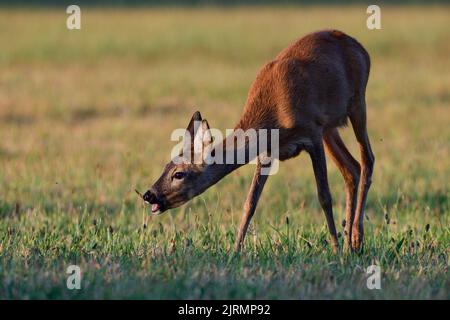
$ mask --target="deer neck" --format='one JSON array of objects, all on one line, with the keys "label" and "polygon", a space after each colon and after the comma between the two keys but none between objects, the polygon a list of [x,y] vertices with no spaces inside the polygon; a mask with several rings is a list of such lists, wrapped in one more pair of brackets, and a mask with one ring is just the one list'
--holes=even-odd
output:
[{"label": "deer neck", "polygon": [[245,136],[246,133],[240,127],[236,127],[233,132],[219,143],[213,147],[214,163],[210,164],[207,169],[210,176],[211,185],[214,184],[230,173],[253,160],[257,157],[258,153],[255,149],[251,150],[251,148],[258,145],[258,135],[253,135]]}]

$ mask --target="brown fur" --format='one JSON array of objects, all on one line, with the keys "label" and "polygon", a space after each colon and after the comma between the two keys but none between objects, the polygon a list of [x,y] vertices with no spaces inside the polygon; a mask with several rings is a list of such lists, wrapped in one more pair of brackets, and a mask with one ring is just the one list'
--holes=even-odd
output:
[{"label": "brown fur", "polygon": [[[272,61],[263,66],[252,85],[241,117],[235,129],[279,129],[280,144],[279,159],[284,160],[297,156],[302,150],[306,150],[311,158],[315,176],[320,203],[324,211],[331,236],[334,250],[338,249],[338,240],[332,212],[332,203],[327,178],[324,146],[342,173],[346,186],[347,197],[346,218],[346,234],[347,244],[354,249],[360,249],[363,235],[363,212],[372,174],[374,161],[366,129],[365,93],[370,67],[370,61],[368,53],[356,40],[337,30],[328,30],[310,34],[296,41],[285,49]],[[241,165],[212,164],[208,165],[177,165],[170,163],[160,178],[145,195],[148,202],[161,204],[161,211],[178,206],[202,192]],[[251,187],[244,206],[244,212],[236,242],[236,250],[240,249],[266,180],[268,176],[261,175],[261,162],[260,155]],[[362,166],[356,161],[348,151],[339,135],[337,128],[346,124],[349,117],[361,150]],[[202,120],[200,114],[195,113],[187,129],[193,136],[197,133],[192,127],[193,120]],[[185,175],[182,181],[174,181],[173,174],[178,171],[183,171]],[[204,119],[205,130],[209,130],[208,123]],[[225,147],[219,144],[215,149]]]},{"label": "brown fur", "polygon": [[[298,136],[313,138],[319,133],[327,129],[345,125],[353,107],[352,100],[364,93],[368,77],[370,62],[368,54],[357,41],[339,31],[334,30],[317,32],[308,35],[295,42],[282,51],[276,58],[261,69],[251,87],[241,119],[236,127],[245,129],[252,128],[280,128],[280,139],[289,146],[292,139]],[[280,160],[285,160],[296,155],[291,146],[280,152]]]}]

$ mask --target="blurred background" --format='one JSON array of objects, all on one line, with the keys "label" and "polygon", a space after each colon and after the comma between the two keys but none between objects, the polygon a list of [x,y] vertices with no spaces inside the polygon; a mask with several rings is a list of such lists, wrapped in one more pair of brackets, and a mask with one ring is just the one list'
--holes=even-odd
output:
[{"label": "blurred background", "polygon": [[[67,30],[66,4],[55,1],[0,1],[0,207],[1,227],[5,235],[0,251],[3,256],[20,260],[39,253],[53,262],[65,255],[82,260],[93,251],[95,255],[118,253],[100,241],[92,248],[92,238],[80,236],[79,221],[103,221],[104,225],[121,230],[123,239],[131,235],[145,223],[149,230],[168,230],[155,242],[164,248],[179,231],[197,237],[192,231],[192,216],[205,224],[212,220],[221,233],[219,244],[226,250],[230,248],[253,168],[249,166],[234,173],[190,203],[163,216],[148,220],[133,189],[145,191],[160,174],[175,143],[169,140],[172,129],[185,127],[193,112],[199,109],[211,126],[221,129],[232,128],[239,118],[248,90],[260,67],[293,41],[307,33],[326,28],[339,29],[358,39],[371,54],[372,66],[367,92],[368,127],[376,159],[376,168],[366,210],[373,230],[378,231],[386,214],[395,215],[397,233],[430,223],[438,228],[448,226],[450,165],[448,161],[450,145],[450,7],[442,3],[432,5],[409,0],[407,5],[380,5],[382,30],[367,30],[367,2],[351,1],[347,3],[324,1],[334,5],[316,6],[309,2],[284,1],[277,7],[273,1],[225,1],[150,2],[132,1],[133,6],[124,6],[124,1],[77,2],[81,8],[81,30]],[[271,226],[282,225],[288,215],[294,228],[317,228],[326,238],[324,218],[317,201],[314,179],[308,156],[302,156],[281,164],[279,173],[269,179],[254,220],[256,232],[272,234]],[[343,180],[333,163],[329,161],[329,173],[337,224],[344,218],[345,197]],[[2,292],[7,297],[43,297],[28,287],[14,290],[6,284]],[[341,133],[358,160],[359,152],[351,129],[347,128]],[[41,288],[44,295],[51,291],[37,273],[33,289]],[[10,265],[3,264],[2,277],[19,280]],[[448,244],[448,227],[439,240]],[[22,230],[20,238],[7,238],[14,231]],[[39,240],[39,230],[52,237],[43,240]]]}]

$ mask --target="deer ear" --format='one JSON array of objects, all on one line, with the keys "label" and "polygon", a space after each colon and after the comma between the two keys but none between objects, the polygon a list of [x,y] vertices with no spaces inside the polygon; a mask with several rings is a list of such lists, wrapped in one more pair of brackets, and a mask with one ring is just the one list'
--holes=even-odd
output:
[{"label": "deer ear", "polygon": [[197,131],[196,132],[194,139],[194,146],[196,150],[201,150],[201,148],[208,145],[212,143],[212,138],[209,125],[206,119],[203,119]]},{"label": "deer ear", "polygon": [[203,140],[203,145],[206,146],[207,146],[213,143],[214,140],[211,133],[209,124],[206,119],[202,120],[202,122]]},{"label": "deer ear", "polygon": [[201,115],[199,111],[196,111],[192,116],[190,121],[186,129],[184,139],[184,143],[183,148],[180,154],[181,156],[182,154],[186,155],[190,152],[192,156],[192,154],[194,143],[194,139],[198,130],[201,125],[202,119]]},{"label": "deer ear", "polygon": [[206,119],[203,119],[199,128],[196,133],[194,140],[194,153],[204,153],[207,148],[211,145],[213,141],[213,137],[212,137],[209,125]]},{"label": "deer ear", "polygon": [[196,111],[192,116],[190,121],[186,129],[190,134],[192,138],[194,137],[201,121],[203,120],[199,111]]}]

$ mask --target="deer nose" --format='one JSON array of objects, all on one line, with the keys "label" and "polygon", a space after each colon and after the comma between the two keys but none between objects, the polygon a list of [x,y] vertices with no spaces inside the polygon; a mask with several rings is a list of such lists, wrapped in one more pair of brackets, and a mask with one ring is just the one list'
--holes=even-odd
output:
[{"label": "deer nose", "polygon": [[156,197],[149,189],[143,196],[143,200],[149,203],[155,202],[156,198]]}]

